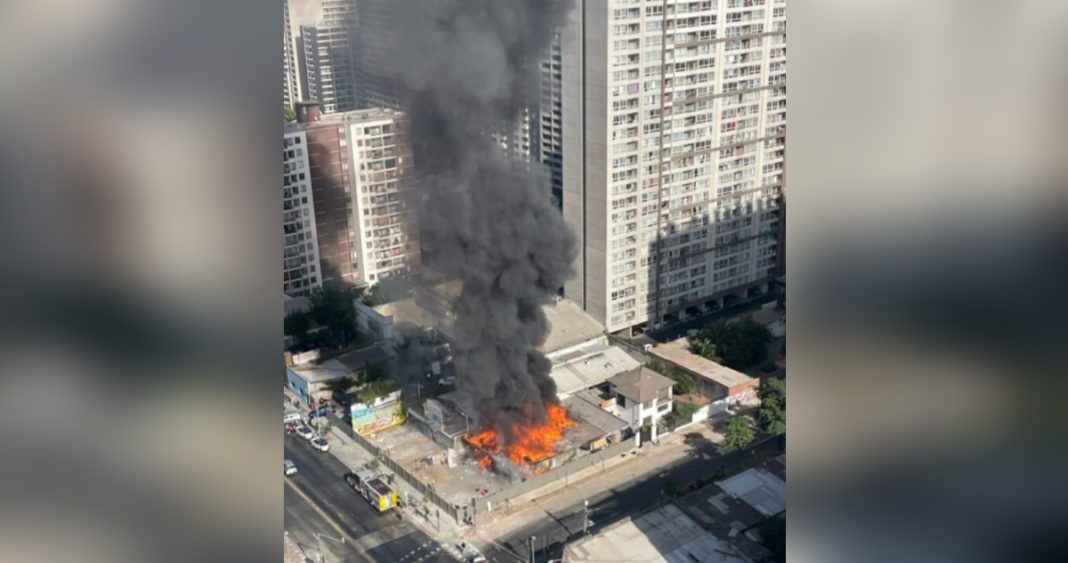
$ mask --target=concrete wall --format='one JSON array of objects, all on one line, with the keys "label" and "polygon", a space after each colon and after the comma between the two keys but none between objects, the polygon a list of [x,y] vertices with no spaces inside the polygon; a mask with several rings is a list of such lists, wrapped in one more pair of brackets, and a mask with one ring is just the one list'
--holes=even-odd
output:
[{"label": "concrete wall", "polygon": [[307,380],[305,380],[297,373],[293,369],[287,368],[287,379],[289,387],[305,402],[309,402],[310,395],[310,391]]},{"label": "concrete wall", "polygon": [[369,332],[374,335],[376,341],[396,341],[400,339],[399,335],[395,329],[392,317],[383,315],[371,307],[364,304],[358,299],[353,300],[356,317],[356,323],[360,330]]},{"label": "concrete wall", "polygon": [[614,461],[637,447],[637,435],[633,438],[625,440],[583,457],[575,459],[555,469],[515,484],[492,495],[478,499],[475,504],[474,509],[476,515],[503,509],[510,505],[525,502],[531,497],[542,496],[565,487],[576,481],[601,472],[612,466]]}]

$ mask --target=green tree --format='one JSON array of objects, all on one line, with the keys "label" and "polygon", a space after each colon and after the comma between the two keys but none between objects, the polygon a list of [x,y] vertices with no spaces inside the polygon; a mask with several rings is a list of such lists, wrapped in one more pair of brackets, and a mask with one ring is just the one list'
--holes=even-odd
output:
[{"label": "green tree", "polygon": [[409,279],[401,278],[388,278],[390,279],[381,280],[364,293],[363,298],[364,303],[372,307],[406,298],[412,296],[412,285]]},{"label": "green tree", "polygon": [[774,378],[768,380],[758,388],[758,396],[762,402],[756,414],[758,424],[763,431],[774,435],[783,434],[786,430],[786,385],[784,379]]},{"label": "green tree", "polygon": [[734,369],[744,369],[759,363],[767,358],[767,347],[772,338],[769,330],[749,317],[729,323],[722,319],[712,322],[691,339],[691,351],[714,361],[719,361],[725,365]]},{"label": "green tree", "polygon": [[699,355],[715,362],[722,362],[717,353],[715,344],[703,332],[691,338],[689,348],[692,353]]},{"label": "green tree", "polygon": [[675,394],[687,395],[694,392],[696,385],[693,377],[689,373],[679,370],[674,378],[675,383],[674,388]]},{"label": "green tree", "polygon": [[397,386],[392,380],[383,380],[369,383],[365,385],[357,392],[360,401],[366,404],[371,404],[378,398],[386,395],[396,390]]},{"label": "green tree", "polygon": [[786,553],[786,524],[784,515],[778,515],[766,519],[757,525],[757,531],[761,538],[763,544],[771,551],[775,554],[775,561],[785,561]]},{"label": "green tree", "polygon": [[743,448],[751,443],[755,436],[755,432],[745,417],[739,415],[731,418],[727,423],[724,434],[726,446],[735,449]]},{"label": "green tree", "polygon": [[674,390],[675,394],[689,394],[694,392],[696,384],[692,376],[688,373],[678,368],[673,365],[658,359],[653,359],[646,363],[647,368],[675,381]]},{"label": "green tree", "polygon": [[285,316],[284,321],[284,333],[286,336],[299,337],[304,336],[310,327],[311,319],[307,313],[299,312],[295,312]]},{"label": "green tree", "polygon": [[682,420],[684,424],[691,421],[693,415],[697,409],[696,405],[687,401],[675,401],[674,404],[675,410],[678,416]]},{"label": "green tree", "polygon": [[389,375],[389,370],[386,362],[378,362],[367,367],[365,374],[365,381],[370,382],[381,381],[387,379]]},{"label": "green tree", "polygon": [[326,388],[332,393],[336,391],[347,391],[356,385],[358,383],[352,378],[347,376],[327,383]]},{"label": "green tree", "polygon": [[309,314],[311,319],[327,328],[323,343],[329,348],[342,347],[356,338],[355,310],[352,301],[351,292],[333,287],[327,286],[312,293],[311,298],[311,310]]},{"label": "green tree", "polygon": [[295,112],[292,108],[288,106],[284,106],[283,111],[283,117],[285,121],[290,122],[295,121],[297,116]]}]

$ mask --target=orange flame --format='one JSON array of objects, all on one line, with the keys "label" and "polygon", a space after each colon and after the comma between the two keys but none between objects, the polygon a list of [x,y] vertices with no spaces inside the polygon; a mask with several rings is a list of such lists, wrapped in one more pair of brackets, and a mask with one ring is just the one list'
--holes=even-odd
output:
[{"label": "orange flame", "polygon": [[[565,408],[557,404],[549,403],[546,407],[546,419],[542,424],[516,422],[513,426],[514,441],[506,445],[501,445],[501,436],[495,428],[487,428],[476,434],[466,436],[467,441],[483,452],[494,453],[504,452],[515,464],[536,463],[555,455],[555,444],[563,438],[565,429],[575,424],[575,420],[570,417]],[[479,464],[486,469],[493,463],[489,455],[482,455],[479,459]]]}]

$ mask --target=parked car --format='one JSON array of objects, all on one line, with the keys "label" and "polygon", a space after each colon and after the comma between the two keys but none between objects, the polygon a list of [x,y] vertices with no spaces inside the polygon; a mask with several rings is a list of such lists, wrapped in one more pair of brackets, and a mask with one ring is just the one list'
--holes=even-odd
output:
[{"label": "parked car", "polygon": [[450,386],[455,385],[455,377],[450,376],[448,377],[444,377],[439,379],[439,385],[446,386]]},{"label": "parked car", "polygon": [[333,412],[334,410],[332,406],[328,404],[324,404],[309,412],[309,418],[324,417],[328,414]]},{"label": "parked car", "polygon": [[329,452],[329,444],[323,437],[318,437],[310,441],[312,446],[312,447],[321,452]]},{"label": "parked car", "polygon": [[283,422],[284,424],[295,423],[300,422],[303,418],[300,412],[290,411],[284,413]]},{"label": "parked car", "polygon": [[295,464],[292,460],[286,459],[284,461],[284,475],[288,476],[297,473],[297,468]]},{"label": "parked car", "polygon": [[302,425],[295,430],[296,434],[302,438],[307,440],[311,440],[315,435],[312,429],[306,425]]},{"label": "parked car", "polygon": [[336,390],[332,395],[332,399],[339,405],[342,407],[348,407],[352,405],[352,401],[347,392],[340,390]]}]

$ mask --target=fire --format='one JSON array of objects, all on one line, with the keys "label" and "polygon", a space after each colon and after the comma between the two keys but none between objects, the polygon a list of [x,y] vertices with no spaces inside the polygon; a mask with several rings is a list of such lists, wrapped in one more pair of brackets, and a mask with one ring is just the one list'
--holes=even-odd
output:
[{"label": "fire", "polygon": [[[557,404],[549,403],[546,407],[546,420],[543,424],[523,423],[516,422],[513,427],[514,442],[503,446],[503,451],[515,464],[536,463],[555,454],[555,444],[563,438],[565,429],[575,424],[575,420],[570,417],[565,408]],[[501,436],[495,428],[488,428],[478,433],[466,436],[467,441],[476,446],[478,450],[486,453],[479,458],[479,464],[486,469],[492,465],[492,459],[489,454],[502,452]]]}]

